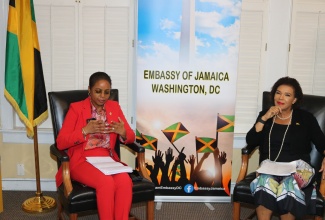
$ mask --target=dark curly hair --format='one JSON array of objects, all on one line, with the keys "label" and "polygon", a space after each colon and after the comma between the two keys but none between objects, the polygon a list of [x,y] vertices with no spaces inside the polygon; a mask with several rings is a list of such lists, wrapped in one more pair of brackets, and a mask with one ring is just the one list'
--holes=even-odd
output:
[{"label": "dark curly hair", "polygon": [[303,98],[303,94],[302,89],[298,81],[294,78],[289,77],[287,76],[288,77],[283,77],[277,80],[273,86],[271,92],[271,97],[273,101],[274,99],[275,93],[279,86],[283,85],[287,85],[292,87],[294,90],[294,96],[297,100],[293,105],[292,107],[294,108],[298,108],[302,102]]},{"label": "dark curly hair", "polygon": [[112,82],[110,77],[107,73],[103,72],[96,72],[92,74],[89,79],[89,88],[91,89],[96,83],[97,82],[100,80],[104,80],[108,81],[111,86],[112,86]]}]

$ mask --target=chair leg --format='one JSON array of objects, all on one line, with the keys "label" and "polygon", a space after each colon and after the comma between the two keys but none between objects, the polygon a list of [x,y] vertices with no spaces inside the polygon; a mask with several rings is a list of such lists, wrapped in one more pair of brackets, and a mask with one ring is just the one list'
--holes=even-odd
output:
[{"label": "chair leg", "polygon": [[77,220],[77,213],[72,213],[70,214],[69,215],[69,220]]},{"label": "chair leg", "polygon": [[240,208],[240,203],[236,202],[233,202],[233,220],[240,220],[240,210],[241,206]]},{"label": "chair leg", "polygon": [[152,200],[153,201],[148,201],[147,204],[147,220],[154,220],[154,201]]}]

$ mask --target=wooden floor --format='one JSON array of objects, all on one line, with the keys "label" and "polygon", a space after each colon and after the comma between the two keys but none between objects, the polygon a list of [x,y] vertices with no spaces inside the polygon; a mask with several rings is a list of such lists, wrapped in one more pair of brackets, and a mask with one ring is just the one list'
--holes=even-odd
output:
[{"label": "wooden floor", "polygon": [[[205,220],[232,220],[232,203],[217,203],[191,202],[164,202],[158,205],[156,202],[155,220],[196,220],[200,219]],[[2,213],[0,213],[0,220],[51,220],[56,219],[57,213],[57,209],[46,213],[42,213],[32,214],[24,212],[21,207],[24,201],[35,196],[35,192],[29,191],[3,191],[3,201],[4,209]],[[146,220],[146,211],[145,203],[132,204],[131,214],[134,218],[132,220]],[[94,213],[89,214],[91,215],[81,216],[77,219],[81,220],[98,220],[98,215]],[[245,219],[254,210],[247,207],[242,209],[241,218]],[[57,202],[57,197],[56,192],[43,192],[43,196],[48,196],[54,198]],[[280,219],[273,216],[272,220]],[[256,220],[255,216],[252,220]]]}]

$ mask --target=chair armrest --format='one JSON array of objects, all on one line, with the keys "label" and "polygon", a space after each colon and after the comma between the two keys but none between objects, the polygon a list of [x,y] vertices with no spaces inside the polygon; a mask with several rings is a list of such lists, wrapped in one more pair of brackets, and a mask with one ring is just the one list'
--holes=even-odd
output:
[{"label": "chair armrest", "polygon": [[145,178],[151,181],[151,178],[150,178],[146,168],[145,159],[145,148],[138,143],[136,142],[129,144],[125,144],[125,146],[137,153],[136,159],[137,157],[137,166],[139,170],[140,175],[141,175]]},{"label": "chair armrest", "polygon": [[69,161],[65,161],[63,162],[62,163],[62,170],[64,189],[64,193],[66,197],[68,197],[70,193],[71,193],[73,189],[71,180],[70,175]]},{"label": "chair armrest", "polygon": [[257,147],[248,146],[248,145],[241,149],[242,160],[241,165],[241,166],[238,177],[237,178],[236,182],[238,182],[244,179],[247,174],[248,167],[250,155],[253,153],[256,148]]},{"label": "chair armrest", "polygon": [[70,175],[69,161],[69,157],[66,153],[65,151],[57,149],[56,144],[54,144],[50,146],[50,151],[59,161],[62,167],[62,174],[64,189],[64,193],[67,198],[71,192],[73,189],[71,180]]},{"label": "chair armrest", "polygon": [[138,143],[136,142],[129,144],[124,144],[125,146],[129,148],[135,152],[139,153],[143,152],[143,153],[145,152],[145,148]]},{"label": "chair armrest", "polygon": [[246,146],[241,149],[242,155],[250,155],[255,151],[256,147],[250,146],[248,145]]},{"label": "chair armrest", "polygon": [[65,161],[69,161],[69,157],[66,153],[65,151],[61,150],[59,150],[56,146],[56,144],[52,144],[50,147],[50,151],[52,155],[53,154],[60,162],[61,163]]}]

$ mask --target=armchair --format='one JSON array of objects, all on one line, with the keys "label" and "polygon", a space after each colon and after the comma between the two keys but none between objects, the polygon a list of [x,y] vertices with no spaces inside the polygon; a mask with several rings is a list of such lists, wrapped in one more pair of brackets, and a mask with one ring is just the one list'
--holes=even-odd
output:
[{"label": "armchair", "polygon": [[[68,214],[70,220],[76,220],[79,213],[86,213],[90,211],[97,211],[96,193],[93,188],[83,185],[75,181],[70,178],[69,163],[69,158],[65,151],[58,150],[55,141],[60,130],[66,114],[69,108],[70,103],[85,99],[88,95],[88,90],[72,90],[70,91],[49,92],[48,94],[50,106],[53,129],[54,137],[54,143],[50,147],[51,154],[55,156],[58,168],[61,166],[63,167],[63,183],[57,189],[59,202],[58,203],[58,219],[64,219],[64,212]],[[133,203],[142,202],[146,202],[147,213],[146,215],[148,220],[154,220],[154,192],[155,186],[152,182],[146,170],[145,163],[145,149],[140,145],[136,143],[132,143],[132,144],[125,145],[137,154],[137,167],[140,174],[143,178],[135,177],[134,174],[130,174],[133,181],[133,194],[132,201]],[[118,89],[112,89],[111,92],[110,99],[113,100],[118,101]],[[115,148],[117,154],[120,156],[120,144],[118,139]]]},{"label": "armchair", "polygon": [[[247,171],[250,155],[256,150],[253,146],[247,146],[241,149],[242,155],[242,162],[240,171],[233,192],[233,220],[240,220],[240,212],[241,204],[247,204],[254,205],[254,200],[250,190],[250,184],[256,176],[255,172],[249,173],[247,176]],[[321,173],[318,172],[321,166],[323,157],[318,152],[314,146],[310,154],[312,166],[315,168],[315,180],[318,184],[316,209],[316,216],[314,216],[314,219],[319,220],[323,219],[324,209],[325,184],[325,180],[321,180]],[[303,102],[301,108],[306,110],[312,113],[316,118],[323,132],[325,132],[325,97],[313,95],[304,95]],[[273,102],[270,97],[270,92],[263,92],[263,103],[262,108],[266,109],[273,105]],[[255,213],[254,214],[245,219],[250,219]]]}]

